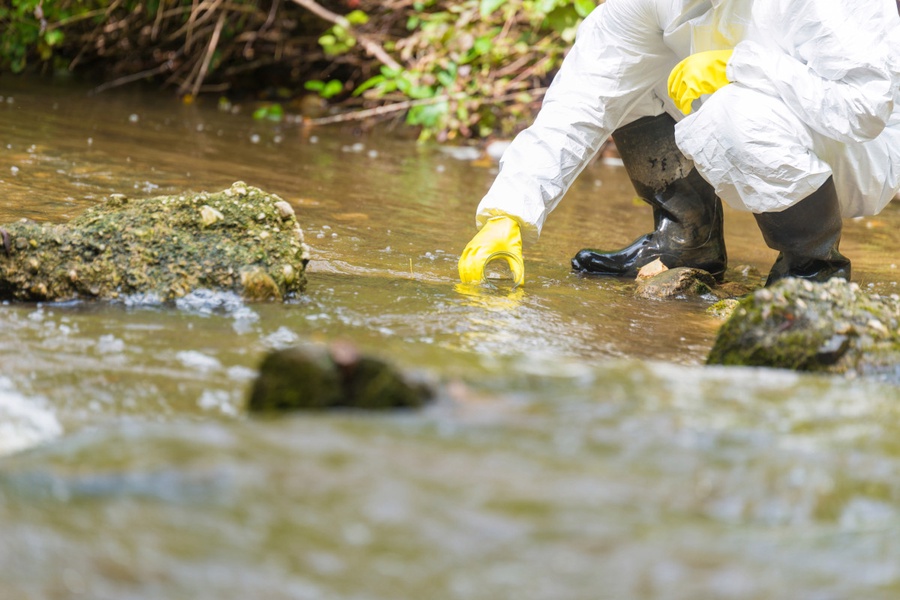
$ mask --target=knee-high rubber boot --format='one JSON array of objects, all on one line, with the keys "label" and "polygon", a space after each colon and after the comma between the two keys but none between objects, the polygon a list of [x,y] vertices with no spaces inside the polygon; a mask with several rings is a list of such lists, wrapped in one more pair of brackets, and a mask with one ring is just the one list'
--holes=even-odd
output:
[{"label": "knee-high rubber boot", "polygon": [[644,117],[617,130],[612,135],[638,196],[653,207],[655,230],[638,238],[630,245],[618,251],[582,250],[572,260],[573,270],[597,274],[634,277],[641,267],[657,259],[670,268],[685,266],[706,270],[720,281],[725,271],[727,260],[725,248],[722,205],[712,186],[702,178],[692,164],[680,151],[675,143],[673,118],[665,113],[655,117]]},{"label": "knee-high rubber boot", "polygon": [[781,212],[754,214],[767,246],[780,252],[767,278],[766,286],[786,277],[797,277],[815,281],[826,281],[834,276],[850,280],[851,262],[838,251],[841,235],[842,223],[838,199],[833,179],[829,178],[818,190],[798,203]]}]

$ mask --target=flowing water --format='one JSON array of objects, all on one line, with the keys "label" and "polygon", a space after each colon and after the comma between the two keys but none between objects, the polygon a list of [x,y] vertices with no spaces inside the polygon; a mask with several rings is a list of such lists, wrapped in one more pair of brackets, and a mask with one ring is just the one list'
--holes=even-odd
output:
[{"label": "flowing water", "polygon": [[[88,97],[86,87],[6,78],[0,84],[0,220],[64,221],[114,192],[139,197],[189,190],[220,190],[238,179],[277,194],[294,205],[312,250],[308,294],[292,304],[244,304],[229,295],[194,295],[172,306],[123,303],[5,304],[0,307],[0,530],[0,600],[58,598],[128,599],[638,599],[866,599],[900,597],[900,392],[885,385],[768,370],[703,367],[719,321],[707,314],[708,300],[636,301],[632,282],[579,277],[569,272],[568,260],[582,246],[619,247],[648,227],[650,210],[635,205],[622,167],[597,162],[588,168],[550,219],[539,243],[526,245],[527,285],[515,292],[457,287],[456,260],[474,230],[473,209],[497,172],[492,160],[404,139],[400,129],[361,134],[349,126],[314,130],[251,120],[249,105],[235,115],[206,100],[186,106],[170,96],[126,91]],[[391,415],[342,413],[253,420],[243,411],[247,390],[266,351],[307,340],[348,339],[406,369],[426,372],[443,383],[437,403],[422,412]],[[900,207],[893,205],[876,218],[847,222],[842,249],[854,259],[854,278],[862,287],[893,294],[900,235]],[[729,261],[766,271],[773,258],[748,215],[726,212]]]}]

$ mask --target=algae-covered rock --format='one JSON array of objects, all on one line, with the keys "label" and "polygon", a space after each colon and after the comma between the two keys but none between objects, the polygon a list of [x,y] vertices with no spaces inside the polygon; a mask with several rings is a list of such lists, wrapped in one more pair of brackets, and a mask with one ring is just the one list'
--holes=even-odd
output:
[{"label": "algae-covered rock", "polygon": [[855,284],[835,278],[826,283],[814,283],[799,279],[787,279],[744,298],[721,328],[707,360],[708,364],[763,366],[800,370],[875,376],[900,383],[900,297],[893,295],[888,297],[866,294]]},{"label": "algae-covered rock", "polygon": [[295,410],[320,410],[340,408],[379,410],[414,408],[423,406],[433,395],[433,388],[425,381],[401,372],[381,359],[360,353],[355,346],[346,342],[338,342],[327,346],[319,344],[307,344],[272,352],[264,358],[250,394],[248,410],[255,413],[274,413]]},{"label": "algae-covered rock", "polygon": [[0,300],[53,301],[81,298],[113,299],[133,294],[151,294],[166,302],[200,289],[233,291],[253,300],[284,299],[300,293],[306,285],[305,268],[310,256],[292,208],[280,198],[239,182],[218,193],[201,192],[134,200],[118,194],[65,224],[41,224],[24,220],[1,228],[4,250],[0,254]]},{"label": "algae-covered rock", "polygon": [[740,302],[737,298],[728,297],[716,302],[706,310],[707,314],[724,321],[732,315],[735,309],[739,306]]}]

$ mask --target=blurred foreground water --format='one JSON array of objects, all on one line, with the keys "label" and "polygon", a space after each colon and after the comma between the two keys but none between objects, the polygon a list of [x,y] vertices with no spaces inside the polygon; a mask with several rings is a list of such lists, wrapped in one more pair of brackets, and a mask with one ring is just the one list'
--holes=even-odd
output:
[{"label": "blurred foreground water", "polygon": [[[6,78],[0,82],[0,223],[25,218],[62,222],[114,192],[140,197],[190,190],[219,190],[239,179],[281,196],[293,205],[312,249],[308,294],[290,305],[246,304],[228,294],[197,294],[165,307],[134,297],[117,304],[0,305],[0,525],[0,600],[24,598],[572,599],[603,598],[831,599],[900,597],[900,397],[893,386],[772,371],[702,367],[719,322],[706,314],[707,300],[659,302],[634,299],[632,282],[578,277],[569,272],[568,261],[582,246],[617,248],[650,227],[650,210],[635,205],[623,168],[597,163],[587,169],[548,223],[539,244],[526,248],[526,288],[515,292],[458,287],[455,261],[474,230],[474,208],[495,174],[496,163],[468,152],[417,144],[390,130],[361,135],[348,128],[312,129],[252,121],[248,104],[237,115],[219,111],[210,99],[187,107],[169,96],[125,91],[88,97],[84,87]],[[422,413],[298,415],[263,421],[244,414],[245,396],[264,352],[308,340],[348,339],[406,369],[425,371],[445,383],[439,401]],[[854,259],[854,281],[877,293],[895,293],[900,209],[894,204],[876,218],[847,222],[842,250]],[[728,211],[725,224],[730,261],[767,271],[773,259],[749,216]]]}]

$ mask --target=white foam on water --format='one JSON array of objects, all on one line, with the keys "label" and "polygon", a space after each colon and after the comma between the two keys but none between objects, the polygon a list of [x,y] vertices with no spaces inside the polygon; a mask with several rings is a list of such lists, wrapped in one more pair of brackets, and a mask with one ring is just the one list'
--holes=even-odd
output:
[{"label": "white foam on water", "polygon": [[217,411],[225,415],[234,417],[239,414],[238,404],[229,392],[225,390],[204,390],[197,403],[200,408],[206,411]]},{"label": "white foam on water", "polygon": [[0,377],[0,456],[14,453],[45,442],[61,435],[63,430],[54,413],[46,408],[42,399],[29,398],[16,391],[12,383],[8,378]]},{"label": "white foam on water", "polygon": [[177,308],[205,316],[216,314],[224,314],[229,316],[237,322],[253,323],[259,319],[258,314],[248,307],[241,296],[233,292],[227,291],[215,291],[203,289],[198,289],[180,298],[176,299],[175,304]]},{"label": "white foam on water", "polygon": [[215,371],[222,368],[220,361],[213,357],[194,350],[177,352],[176,356],[181,363],[186,367],[194,369],[203,372]]}]

